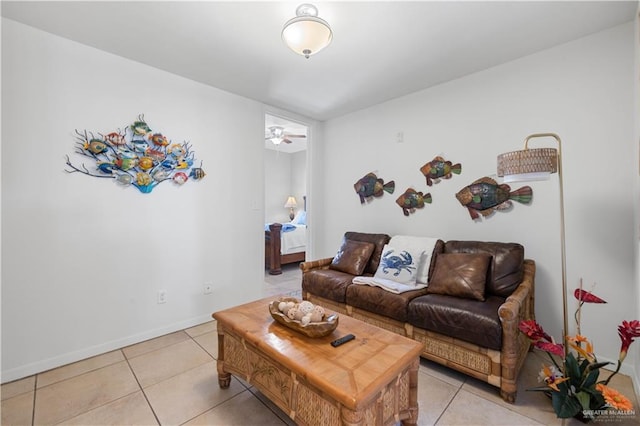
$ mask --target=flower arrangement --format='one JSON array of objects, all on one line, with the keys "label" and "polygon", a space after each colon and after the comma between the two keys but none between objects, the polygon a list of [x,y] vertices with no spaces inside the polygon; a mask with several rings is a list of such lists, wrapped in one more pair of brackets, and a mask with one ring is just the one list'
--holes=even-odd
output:
[{"label": "flower arrangement", "polygon": [[[586,303],[607,303],[592,293],[584,290],[580,287],[574,291],[574,297],[579,301],[575,316],[578,333],[574,336],[566,336],[567,349],[563,344],[554,341],[535,320],[520,321],[519,328],[533,343],[535,347],[547,352],[553,365],[544,365],[538,377],[545,385],[530,389],[536,391],[543,391],[551,395],[552,405],[558,418],[582,417],[586,420],[591,420],[600,412],[611,409],[622,411],[633,411],[633,404],[623,395],[608,385],[612,377],[618,373],[633,339],[640,337],[640,320],[624,321],[617,327],[621,342],[621,347],[616,370],[605,380],[598,381],[600,368],[611,363],[597,361],[592,344],[580,331],[580,318],[582,306]],[[559,364],[554,355],[563,361]]]}]

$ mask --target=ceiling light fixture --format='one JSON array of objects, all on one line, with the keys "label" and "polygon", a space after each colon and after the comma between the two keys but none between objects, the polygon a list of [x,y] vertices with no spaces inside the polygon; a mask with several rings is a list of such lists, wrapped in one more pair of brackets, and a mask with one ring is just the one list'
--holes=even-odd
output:
[{"label": "ceiling light fixture", "polygon": [[318,11],[314,5],[308,4],[301,4],[296,10],[296,17],[286,22],[282,31],[282,38],[286,45],[295,52],[308,58],[312,55],[316,54],[330,44],[333,35],[330,27],[328,23],[322,19],[317,17]]},{"label": "ceiling light fixture", "polygon": [[270,140],[273,144],[278,145],[283,141],[284,137],[284,128],[280,126],[273,126],[269,128],[271,135]]}]

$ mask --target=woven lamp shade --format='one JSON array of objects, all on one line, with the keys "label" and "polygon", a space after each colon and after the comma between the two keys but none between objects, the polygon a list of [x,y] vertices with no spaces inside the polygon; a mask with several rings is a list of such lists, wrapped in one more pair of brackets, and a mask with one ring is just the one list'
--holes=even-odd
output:
[{"label": "woven lamp shade", "polygon": [[537,148],[535,149],[526,149],[518,151],[509,152],[502,154],[497,157],[497,173],[499,177],[535,173],[556,173],[558,170],[558,151],[554,148]]}]

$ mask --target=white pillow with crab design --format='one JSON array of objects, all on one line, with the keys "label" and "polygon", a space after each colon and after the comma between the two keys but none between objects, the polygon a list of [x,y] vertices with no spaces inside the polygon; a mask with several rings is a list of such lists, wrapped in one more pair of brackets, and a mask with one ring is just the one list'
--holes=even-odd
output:
[{"label": "white pillow with crab design", "polygon": [[424,250],[416,249],[399,249],[386,244],[383,249],[379,265],[374,277],[393,281],[399,283],[409,285],[415,285],[416,283],[418,268]]},{"label": "white pillow with crab design", "polygon": [[418,284],[428,284],[429,278],[429,270],[430,268],[434,250],[439,238],[409,236],[401,235],[397,235],[392,237],[389,243],[390,246],[400,248],[404,248],[410,251],[413,250],[424,250],[424,251],[419,262],[416,280]]}]

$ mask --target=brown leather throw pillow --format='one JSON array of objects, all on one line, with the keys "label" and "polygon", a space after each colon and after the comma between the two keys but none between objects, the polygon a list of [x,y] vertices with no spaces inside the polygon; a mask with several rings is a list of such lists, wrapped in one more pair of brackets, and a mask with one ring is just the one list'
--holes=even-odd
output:
[{"label": "brown leather throw pillow", "polygon": [[375,244],[368,242],[363,242],[351,240],[345,240],[333,260],[329,267],[332,269],[347,273],[353,275],[361,275],[369,260],[375,248]]},{"label": "brown leather throw pillow", "polygon": [[492,256],[485,253],[442,253],[437,255],[435,269],[433,276],[429,283],[427,290],[428,293],[440,294],[473,299],[481,301],[485,301],[485,288],[488,270]]}]

